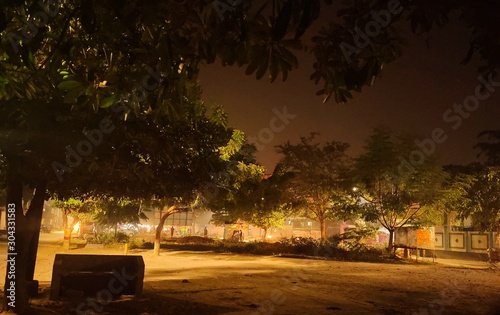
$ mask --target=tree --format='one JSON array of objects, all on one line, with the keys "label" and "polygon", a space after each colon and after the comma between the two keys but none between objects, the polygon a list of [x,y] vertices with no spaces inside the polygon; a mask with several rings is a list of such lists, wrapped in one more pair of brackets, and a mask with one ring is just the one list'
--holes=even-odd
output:
[{"label": "tree", "polygon": [[347,143],[333,141],[322,144],[314,142],[316,134],[312,133],[309,137],[302,137],[298,144],[287,143],[277,146],[277,151],[284,156],[280,162],[286,171],[294,174],[289,183],[289,188],[296,204],[296,208],[302,210],[303,215],[312,219],[319,221],[322,241],[326,240],[326,220],[331,219],[347,218],[353,214],[348,206],[350,197],[350,182],[349,177],[352,161],[346,152],[349,147]]},{"label": "tree", "polygon": [[[167,218],[171,215],[178,213],[182,213],[191,210],[190,206],[180,202],[173,202],[173,205],[163,207],[163,211],[159,213],[163,213],[160,217],[160,221],[156,228],[155,232],[154,247],[154,255],[160,255],[160,250],[161,234],[163,230],[164,224]],[[172,202],[169,203],[172,204]]]},{"label": "tree", "polygon": [[410,165],[406,160],[411,154],[418,154],[418,148],[415,144],[413,137],[407,135],[396,137],[392,135],[390,131],[384,128],[376,128],[366,142],[365,152],[357,157],[354,173],[358,183],[353,189],[354,193],[359,199],[362,211],[362,217],[368,221],[377,221],[389,231],[389,239],[388,250],[392,249],[394,232],[396,228],[408,225],[414,225],[419,224],[419,220],[429,216],[428,212],[437,211],[435,206],[442,196],[443,192],[443,185],[446,175],[435,157],[425,157]]},{"label": "tree", "polygon": [[203,206],[213,212],[212,221],[217,224],[224,224],[228,222],[235,222],[239,220],[243,220],[249,222],[254,216],[256,207],[262,203],[262,195],[260,190],[264,175],[264,171],[263,167],[257,164],[255,158],[255,154],[256,150],[255,146],[248,144],[243,133],[238,133],[233,136],[234,141],[229,143],[226,147],[221,149],[221,158],[227,162],[225,169],[218,173],[213,173],[211,187],[206,187],[203,197]]},{"label": "tree", "polygon": [[281,164],[278,164],[271,176],[264,176],[258,186],[256,190],[252,195],[256,199],[254,209],[244,217],[248,222],[263,229],[263,239],[267,241],[268,231],[272,228],[283,228],[285,219],[291,215],[294,207],[293,200],[288,186],[288,182],[291,178],[292,174],[285,171]]},{"label": "tree", "polygon": [[474,163],[465,166],[457,165],[451,165],[446,168],[451,175],[452,180],[451,185],[454,189],[454,196],[451,200],[449,208],[454,209],[457,213],[460,219],[472,218],[474,226],[482,231],[495,231],[500,232],[500,204],[499,200],[500,186],[500,130],[487,130],[480,133],[478,137],[482,140],[474,146],[480,150],[478,157],[485,156],[486,160],[484,164]]},{"label": "tree", "polygon": [[500,170],[498,166],[488,166],[477,163],[473,163],[465,166],[447,166],[447,170],[451,175],[451,185],[454,189],[454,198],[448,198],[449,202],[448,207],[457,213],[457,218],[462,219],[471,218],[473,222],[474,227],[482,231],[500,231],[500,202],[499,198],[500,188]]},{"label": "tree", "polygon": [[278,165],[271,176],[263,174],[263,168],[257,165],[240,163],[231,184],[224,189],[223,193],[210,204],[211,209],[214,213],[213,217],[213,221],[217,223],[236,222],[241,220],[258,227],[264,229],[263,240],[266,240],[269,228],[281,228],[287,216],[291,213],[292,205],[286,184],[290,176]]},{"label": "tree", "polygon": [[[63,246],[65,249],[69,249],[71,240],[71,235],[76,224],[80,221],[79,214],[85,211],[85,202],[74,198],[70,198],[66,200],[59,200],[57,199],[53,201],[53,205],[61,210],[63,222],[63,226],[64,236]],[[68,223],[68,217],[70,214],[73,218],[71,223]]]},{"label": "tree", "polygon": [[465,218],[469,216],[472,217],[474,223],[483,231],[495,231],[500,232],[500,171],[499,167],[485,167],[482,171],[474,176],[474,181],[469,192],[469,197],[472,203],[472,207],[468,208],[462,208],[460,212],[460,217]]},{"label": "tree", "polygon": [[[16,231],[18,236],[16,244],[19,265],[34,270],[34,265],[22,263],[23,259],[36,255],[33,249],[28,250],[29,246],[37,246],[37,239],[44,199],[48,197],[46,187],[50,195],[57,195],[62,199],[73,198],[78,199],[86,196],[140,199],[176,197],[191,194],[211,180],[210,173],[224,167],[217,149],[226,145],[230,139],[232,131],[218,115],[207,110],[197,96],[197,88],[193,88],[191,95],[186,95],[179,119],[157,118],[152,114],[131,117],[127,120],[119,119],[112,122],[105,116],[112,111],[104,110],[80,117],[66,115],[71,111],[62,103],[24,103],[13,110],[8,105],[0,106],[1,116],[3,132],[0,146],[6,157],[8,175],[6,180],[8,204],[16,204]],[[74,153],[81,141],[90,141],[81,131],[87,126],[97,126],[104,121],[113,132],[105,134],[101,131],[99,146],[94,147],[92,153],[85,156],[72,153],[71,161],[80,160],[71,167],[67,165],[55,169],[51,166],[56,162],[61,164],[68,161],[66,145],[70,144]],[[28,185],[37,188],[25,216],[23,197],[24,188]],[[16,279],[16,290],[24,292],[23,281],[24,276],[20,271]],[[21,123],[27,113],[39,112],[40,116]],[[16,304],[21,305],[28,298],[19,292]],[[24,221],[26,216],[33,219]],[[19,254],[26,251],[25,256]]]},{"label": "tree", "polygon": [[96,201],[92,208],[94,208],[93,219],[100,225],[107,227],[113,227],[116,240],[117,234],[117,227],[119,223],[126,224],[128,223],[133,224],[139,224],[141,219],[147,220],[142,200],[131,200],[127,198],[120,198],[108,197]]}]

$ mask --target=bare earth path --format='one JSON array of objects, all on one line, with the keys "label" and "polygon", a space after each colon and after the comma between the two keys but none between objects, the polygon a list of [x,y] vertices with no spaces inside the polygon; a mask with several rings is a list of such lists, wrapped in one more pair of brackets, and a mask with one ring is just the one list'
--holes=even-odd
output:
[{"label": "bare earth path", "polygon": [[[391,264],[344,262],[228,254],[217,254],[204,252],[164,251],[159,257],[153,255],[151,251],[131,251],[130,254],[143,255],[146,266],[144,296],[138,300],[126,299],[112,303],[104,310],[104,314],[277,314],[419,314],[500,314],[500,270],[451,268],[436,264]],[[51,277],[54,254],[64,252],[59,246],[42,244],[39,251],[35,278],[39,280],[46,296]],[[53,310],[45,314],[73,314],[76,313],[60,303],[49,302],[45,299],[37,299],[33,303]],[[81,249],[71,251],[72,254],[88,253],[121,254],[120,249]],[[3,242],[0,246],[1,259],[5,258]],[[0,273],[5,274],[5,264],[1,264]],[[3,275],[0,282],[3,288]]]}]

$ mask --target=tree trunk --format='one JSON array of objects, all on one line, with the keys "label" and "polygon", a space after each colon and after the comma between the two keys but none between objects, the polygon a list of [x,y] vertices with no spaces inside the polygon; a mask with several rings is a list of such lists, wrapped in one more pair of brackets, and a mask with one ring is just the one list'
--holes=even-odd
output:
[{"label": "tree trunk", "polygon": [[[64,225],[66,226],[64,230],[64,235],[63,248],[67,250],[71,249],[70,248],[71,236],[75,225],[79,222],[79,218],[78,217],[74,217],[71,224],[68,227],[67,220],[67,215],[64,214],[63,216],[66,216],[66,222]],[[64,223],[64,218],[63,221]]]},{"label": "tree trunk", "polygon": [[388,229],[389,231],[389,238],[388,247],[387,249],[390,254],[392,251],[393,243],[394,233],[394,229]]},{"label": "tree trunk", "polygon": [[325,220],[324,218],[320,218],[319,222],[320,224],[320,229],[321,237],[320,242],[323,243],[326,241],[326,225]]},{"label": "tree trunk", "polygon": [[86,221],[80,220],[79,219],[80,225],[80,227],[78,233],[78,237],[80,238],[84,238],[85,232],[84,234],[85,230],[84,232],[84,226],[86,225]]},{"label": "tree trunk", "polygon": [[61,208],[62,212],[61,210],[62,215],[63,231],[67,229],[68,225],[68,218],[66,210],[62,209]]},{"label": "tree trunk", "polygon": [[37,253],[39,241],[40,229],[43,212],[44,203],[45,199],[46,187],[46,182],[37,185],[34,196],[32,200],[26,216],[28,220],[30,228],[33,234],[28,250],[28,257],[27,272],[26,276],[28,281],[34,280],[34,273],[36,262]]},{"label": "tree trunk", "polygon": [[32,237],[32,229],[30,229],[29,224],[23,212],[23,205],[22,201],[23,191],[23,184],[9,171],[7,177],[7,222],[8,236],[7,257],[6,274],[4,288],[4,311],[10,310],[18,314],[27,314],[29,307],[29,301],[27,289],[27,270],[29,249]]},{"label": "tree trunk", "polygon": [[491,247],[494,247],[498,249],[500,249],[500,221],[499,224],[497,226],[497,231],[496,240],[494,240],[495,242],[494,246]]},{"label": "tree trunk", "polygon": [[167,209],[166,213],[162,214],[160,218],[160,220],[156,229],[155,235],[154,248],[154,255],[160,256],[160,250],[161,232],[163,231],[164,223],[170,214],[175,213],[176,206],[172,206]]}]

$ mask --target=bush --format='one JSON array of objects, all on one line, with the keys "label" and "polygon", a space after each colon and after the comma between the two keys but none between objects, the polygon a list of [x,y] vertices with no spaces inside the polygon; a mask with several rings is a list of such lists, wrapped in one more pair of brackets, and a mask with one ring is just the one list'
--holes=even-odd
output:
[{"label": "bush", "polygon": [[[273,243],[265,242],[249,242],[217,241],[210,239],[199,237],[187,237],[177,239],[175,243],[171,242],[162,245],[163,248],[182,250],[203,251],[211,251],[221,253],[255,254],[256,255],[294,255],[309,256],[327,259],[365,261],[382,261],[383,254],[383,250],[356,242],[349,243],[341,242],[338,238],[333,238],[321,244],[319,240],[308,237],[296,237],[287,239],[283,239],[278,242]],[[153,249],[153,243],[144,241],[138,247],[145,249]]]},{"label": "bush", "polygon": [[122,232],[117,232],[116,237],[115,236],[114,232],[99,232],[96,237],[89,237],[88,240],[89,243],[97,244],[101,244],[108,245],[114,243],[125,243],[129,242],[130,237],[124,233]]},{"label": "bush", "polygon": [[115,242],[120,243],[128,243],[131,237],[123,232],[117,232],[115,239]]},{"label": "bush", "polygon": [[288,239],[283,239],[279,242],[281,249],[284,253],[293,254],[311,255],[315,255],[315,253],[320,245],[320,242],[316,239],[309,237],[293,237]]},{"label": "bush", "polygon": [[178,243],[182,243],[187,244],[185,243],[192,244],[208,244],[215,243],[215,240],[211,238],[209,238],[198,236],[184,236],[186,237],[182,237],[174,239],[174,241]]}]

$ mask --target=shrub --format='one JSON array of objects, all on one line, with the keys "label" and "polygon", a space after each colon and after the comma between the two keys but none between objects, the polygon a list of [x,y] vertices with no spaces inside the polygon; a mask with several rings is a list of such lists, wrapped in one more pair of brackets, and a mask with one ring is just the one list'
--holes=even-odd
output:
[{"label": "shrub", "polygon": [[141,246],[142,249],[152,249],[154,248],[154,244],[151,242],[144,242]]},{"label": "shrub", "polygon": [[116,237],[114,239],[115,242],[120,243],[128,243],[131,237],[123,232],[117,232]]},{"label": "shrub", "polygon": [[114,232],[100,232],[95,238],[93,237],[88,239],[89,244],[90,243],[99,244],[104,244],[106,245],[114,243],[125,243],[129,242],[130,237],[124,233],[122,232],[117,232],[116,237],[115,236]]},{"label": "shrub", "polygon": [[280,250],[285,253],[293,254],[312,255],[316,252],[318,247],[320,244],[318,240],[310,237],[292,237],[292,238],[280,240],[279,245],[280,243]]}]

